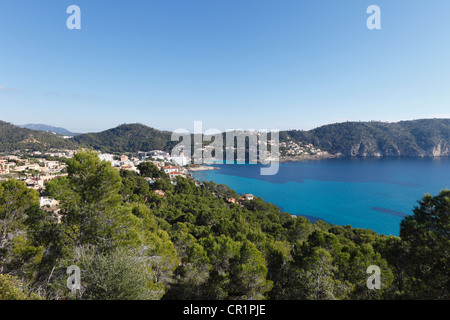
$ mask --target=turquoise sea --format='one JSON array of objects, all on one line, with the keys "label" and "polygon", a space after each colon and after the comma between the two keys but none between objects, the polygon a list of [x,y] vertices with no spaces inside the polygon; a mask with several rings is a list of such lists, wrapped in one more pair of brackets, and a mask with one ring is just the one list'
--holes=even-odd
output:
[{"label": "turquoise sea", "polygon": [[230,165],[222,164],[215,164],[220,170],[194,172],[192,176],[201,181],[208,180],[227,185],[239,193],[250,193],[278,206],[284,211],[296,215],[306,216],[312,221],[319,219],[338,225],[350,225],[356,228],[368,228],[382,234],[391,235],[399,235],[399,223],[406,215],[410,215],[417,202],[425,193],[436,194],[442,189],[450,188],[450,158],[373,158],[368,159],[354,158],[331,159],[281,163],[278,173],[273,176],[260,176],[261,165],[237,164]]}]

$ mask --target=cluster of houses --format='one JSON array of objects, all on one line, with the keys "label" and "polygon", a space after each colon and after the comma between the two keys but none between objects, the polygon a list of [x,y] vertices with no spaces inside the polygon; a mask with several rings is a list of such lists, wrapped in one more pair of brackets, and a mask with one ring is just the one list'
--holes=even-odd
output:
[{"label": "cluster of houses", "polygon": [[99,154],[99,157],[101,161],[105,161],[110,162],[112,166],[119,170],[129,170],[131,171],[138,172],[137,168],[136,168],[142,161],[135,157],[130,158],[126,155],[116,156],[112,154]]},{"label": "cluster of houses", "polygon": [[103,153],[99,155],[100,160],[110,162],[112,166],[120,170],[128,170],[138,172],[137,166],[144,161],[149,161],[154,163],[160,169],[168,163],[180,166],[185,166],[188,164],[188,160],[185,156],[176,157],[172,157],[169,153],[159,150],[147,151],[149,152],[138,151],[137,156],[135,157],[129,157],[126,155],[116,156],[112,154]]},{"label": "cluster of houses", "polygon": [[158,160],[148,160],[148,157],[143,157],[140,159],[134,157],[130,158],[126,155],[122,155],[118,157],[111,154],[99,154],[100,160],[110,162],[112,166],[119,170],[128,170],[133,171],[139,173],[138,166],[144,161],[153,163],[156,166],[161,170],[168,174],[171,178],[175,178],[178,176],[187,176],[187,170],[181,165],[175,166],[176,162],[170,157],[166,157],[162,159]]},{"label": "cluster of houses", "polygon": [[44,183],[57,177],[66,175],[65,171],[66,167],[65,163],[57,161],[49,160],[42,158],[24,158],[14,155],[9,155],[7,156],[0,157],[0,175],[10,175],[26,183],[27,187],[40,191],[44,190]]},{"label": "cluster of houses", "polygon": [[151,150],[153,151],[148,151],[146,152],[142,151],[138,151],[137,155],[143,159],[144,160],[149,159],[147,158],[152,158],[156,160],[165,160],[169,158],[170,156],[170,154],[164,151],[158,150]]},{"label": "cluster of houses", "polygon": [[[63,162],[55,160],[47,160],[44,158],[39,158],[39,156],[57,158],[71,158],[77,151],[69,150],[64,150],[47,153],[43,153],[36,151],[29,154],[32,158],[16,155],[10,155],[0,156],[0,180],[5,177],[10,178],[12,177],[26,182],[28,187],[42,191],[44,186],[44,182],[55,178],[59,176],[65,175],[64,170],[67,165]],[[138,172],[137,166],[144,161],[150,161],[166,173],[173,179],[179,176],[184,177],[188,176],[187,169],[183,167],[188,163],[187,158],[183,156],[177,157],[171,157],[169,153],[159,150],[144,152],[139,151],[136,157],[124,155],[119,156],[104,153],[99,155],[100,160],[109,161],[113,167],[119,170],[128,170]]]},{"label": "cluster of houses", "polygon": [[[14,178],[25,182],[28,188],[34,189],[42,193],[45,187],[45,182],[58,177],[67,175],[66,164],[61,161],[38,158],[40,156],[50,156],[54,158],[62,157],[71,158],[76,151],[65,151],[52,152],[51,154],[43,154],[36,152],[32,153],[33,158],[21,156],[13,155],[0,156],[0,182],[3,179]],[[172,184],[176,184],[177,177],[185,178],[191,175],[186,167],[187,159],[182,155],[179,157],[171,157],[167,152],[157,150],[146,152],[138,152],[137,157],[128,157],[127,155],[99,154],[100,160],[109,161],[113,167],[119,170],[130,170],[139,173],[137,166],[144,161],[150,162],[170,177]],[[41,196],[40,199],[40,206],[43,210],[49,212],[60,224],[62,216],[60,213],[59,202],[56,200]],[[254,196],[250,194],[244,194],[239,199],[231,198],[225,199],[229,203],[234,203],[242,206],[243,201],[249,200],[253,200]],[[166,193],[161,190],[153,190],[158,195],[166,199]],[[153,178],[145,178],[149,184],[153,184],[156,180]],[[201,186],[200,182],[196,181],[196,186]]]},{"label": "cluster of houses", "polygon": [[250,194],[245,194],[245,193],[238,199],[231,197],[225,200],[229,203],[237,204],[242,206],[242,203],[245,201],[249,201],[254,200],[254,195]]},{"label": "cluster of houses", "polygon": [[290,156],[315,155],[325,155],[328,153],[327,152],[315,147],[311,144],[304,144],[300,142],[298,142],[292,141],[289,137],[287,142],[280,142],[280,148],[284,148],[284,155]]},{"label": "cluster of houses", "polygon": [[72,158],[77,151],[75,150],[63,149],[65,150],[59,150],[53,149],[53,151],[45,152],[43,153],[39,151],[35,151],[31,152],[31,155],[37,157],[41,156],[46,157],[63,158],[61,157],[68,158]]},{"label": "cluster of houses", "polygon": [[[113,167],[119,170],[130,170],[139,173],[139,169],[137,168],[143,161],[152,163],[159,169],[164,172],[170,177],[172,184],[176,184],[176,178],[179,177],[185,178],[189,175],[188,170],[184,167],[187,163],[187,159],[184,157],[171,157],[169,153],[159,150],[145,152],[139,151],[136,157],[129,157],[125,155],[117,156],[110,154],[99,154],[99,158],[102,160],[109,161]],[[156,194],[164,198],[167,198],[165,192],[161,190],[153,190]],[[149,184],[153,184],[156,180],[155,178],[146,177],[146,179]]]},{"label": "cluster of houses", "polygon": [[[0,156],[0,180],[13,178],[24,182],[28,188],[42,192],[45,187],[45,182],[54,179],[58,177],[67,175],[66,170],[66,165],[64,162],[55,160],[48,160],[45,158],[39,158],[40,156],[57,158],[62,157],[69,158],[73,157],[75,151],[71,150],[64,150],[62,151],[43,153],[37,151],[27,154],[31,156],[10,155]],[[60,224],[62,216],[58,207],[59,203],[58,201],[44,197],[40,197],[40,206],[43,210],[49,212]]]},{"label": "cluster of houses", "polygon": [[175,166],[168,165],[170,166],[165,166],[161,168],[166,174],[168,174],[171,179],[176,179],[177,177],[181,177],[186,178],[187,171],[186,170],[186,169]]},{"label": "cluster of houses", "polygon": [[157,161],[161,161],[173,163],[179,166],[186,166],[190,160],[182,154],[178,156],[173,156],[168,153],[164,151],[158,150],[154,150],[152,151],[145,152],[141,151],[138,151],[138,155],[142,160],[153,159]]}]

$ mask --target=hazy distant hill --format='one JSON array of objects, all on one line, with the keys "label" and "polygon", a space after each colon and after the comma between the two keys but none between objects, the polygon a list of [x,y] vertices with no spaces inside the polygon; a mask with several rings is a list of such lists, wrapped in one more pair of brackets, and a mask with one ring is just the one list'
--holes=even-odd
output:
[{"label": "hazy distant hill", "polygon": [[340,153],[346,156],[360,156],[364,157],[381,156],[450,156],[450,119],[420,119],[422,120],[404,121],[395,123],[377,122],[349,122],[326,125],[309,131],[305,131],[293,130],[280,132],[280,140],[284,141],[290,138],[294,140],[309,143],[334,154]]},{"label": "hazy distant hill", "polygon": [[32,151],[41,151],[48,150],[52,148],[55,148],[66,149],[64,148],[75,149],[79,148],[77,143],[71,139],[65,139],[53,133],[22,128],[0,120],[0,152],[8,152],[18,150],[23,150],[28,149]]},{"label": "hazy distant hill", "polygon": [[75,137],[73,139],[82,145],[106,152],[131,152],[157,150],[171,151],[169,150],[178,143],[176,142],[171,142],[171,132],[158,130],[141,124],[122,124],[122,125],[102,132],[82,134]]},{"label": "hazy distant hill", "polygon": [[42,124],[27,124],[25,125],[18,125],[19,127],[34,130],[50,132],[53,132],[60,135],[67,136],[75,136],[80,134],[78,133],[74,133],[64,128],[60,127],[56,127],[48,125]]}]

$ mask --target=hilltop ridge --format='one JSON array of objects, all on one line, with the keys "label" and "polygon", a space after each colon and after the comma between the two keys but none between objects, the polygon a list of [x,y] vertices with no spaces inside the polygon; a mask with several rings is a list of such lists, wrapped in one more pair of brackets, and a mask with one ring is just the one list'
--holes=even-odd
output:
[{"label": "hilltop ridge", "polygon": [[308,131],[292,130],[280,132],[280,141],[290,139],[306,143],[310,143],[319,148],[334,154],[340,154],[344,156],[374,157],[389,156],[418,156],[422,157],[427,156],[433,157],[450,156],[450,119],[418,119],[420,120],[402,121],[393,123],[379,122],[375,121],[369,122],[348,122],[325,125]]},{"label": "hilltop ridge", "polygon": [[[308,131],[300,130],[290,130],[280,131],[280,141],[284,146],[288,141],[295,145],[310,145],[319,150],[331,155],[358,157],[406,156],[431,157],[441,157],[450,156],[450,119],[418,119],[420,120],[403,121],[391,123],[375,121],[367,122],[347,122],[325,125]],[[52,133],[21,128],[0,120],[0,152],[5,152],[25,148],[36,150],[52,147],[57,148],[70,148],[87,147],[106,152],[116,152],[114,153],[145,151],[157,149],[169,152],[179,142],[171,140],[171,132],[163,131],[138,123],[121,125],[101,132],[81,134],[69,139],[64,139]]]},{"label": "hilltop ridge", "polygon": [[35,124],[29,123],[31,124],[19,125],[18,124],[19,127],[33,130],[50,132],[58,134],[64,136],[75,136],[81,134],[79,133],[75,133],[61,127],[57,127],[44,124]]}]

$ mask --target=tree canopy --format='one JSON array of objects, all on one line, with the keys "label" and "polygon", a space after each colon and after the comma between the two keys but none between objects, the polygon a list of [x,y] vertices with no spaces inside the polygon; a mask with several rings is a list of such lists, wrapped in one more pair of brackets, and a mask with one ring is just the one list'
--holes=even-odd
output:
[{"label": "tree canopy", "polygon": [[[47,195],[60,201],[60,223],[49,213],[38,208],[36,191],[27,189],[23,183],[11,180],[0,182],[0,228],[1,234],[0,273],[14,277],[1,279],[0,296],[5,287],[21,288],[15,296],[36,294],[45,299],[317,299],[393,299],[410,298],[449,299],[448,253],[449,249],[449,190],[444,190],[437,196],[426,195],[401,225],[400,237],[379,235],[373,231],[333,225],[320,221],[313,223],[303,217],[294,217],[260,198],[238,204],[228,202],[229,197],[237,197],[237,193],[224,185],[206,182],[199,186],[191,179],[179,178],[172,183],[164,178],[158,178],[158,185],[150,185],[144,177],[131,171],[119,171],[92,152],[79,152],[68,164],[68,175],[49,182],[46,187]],[[75,295],[66,288],[67,268],[76,264],[81,270],[81,290]],[[368,266],[377,265],[381,272],[381,288],[376,290],[367,288]],[[156,188],[165,191],[165,196],[155,193]],[[154,167],[148,166],[149,174],[154,174]]]}]

